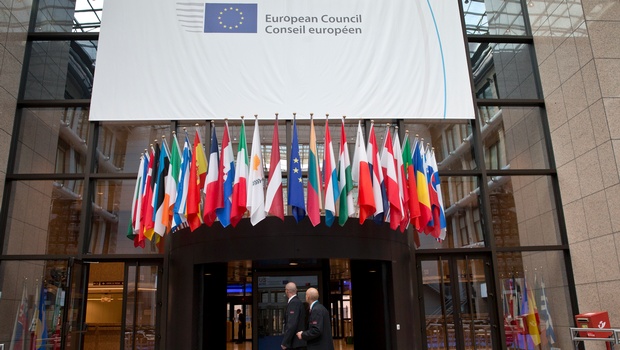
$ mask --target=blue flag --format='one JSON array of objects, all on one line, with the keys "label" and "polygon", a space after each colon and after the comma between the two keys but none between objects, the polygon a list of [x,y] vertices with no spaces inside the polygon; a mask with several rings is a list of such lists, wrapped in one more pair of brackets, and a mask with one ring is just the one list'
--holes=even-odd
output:
[{"label": "blue flag", "polygon": [[257,4],[213,3],[205,3],[204,28],[204,33],[257,33]]},{"label": "blue flag", "polygon": [[305,217],[306,213],[305,209],[304,192],[303,193],[304,186],[302,176],[301,163],[301,159],[299,155],[299,148],[296,123],[294,119],[293,126],[293,132],[291,152],[288,169],[289,173],[288,178],[288,203],[292,209],[292,213],[298,223],[300,221]]}]

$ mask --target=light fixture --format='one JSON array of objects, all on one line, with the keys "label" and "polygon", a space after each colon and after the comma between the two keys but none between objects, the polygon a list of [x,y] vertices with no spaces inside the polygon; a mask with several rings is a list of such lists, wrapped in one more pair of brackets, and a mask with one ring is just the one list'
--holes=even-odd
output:
[{"label": "light fixture", "polygon": [[101,302],[106,302],[108,303],[114,300],[110,295],[106,293],[107,294],[104,294],[101,298]]}]

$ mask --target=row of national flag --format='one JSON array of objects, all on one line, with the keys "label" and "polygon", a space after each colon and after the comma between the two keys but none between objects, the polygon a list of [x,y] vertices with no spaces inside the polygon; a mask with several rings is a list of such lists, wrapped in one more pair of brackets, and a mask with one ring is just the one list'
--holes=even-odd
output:
[{"label": "row of national flag", "polygon": [[[349,153],[344,120],[342,118],[338,158],[335,153],[329,127],[329,120],[325,120],[324,159],[319,159],[314,122],[312,118],[310,128],[307,184],[305,194],[296,121],[294,119],[288,169],[287,203],[297,223],[307,216],[314,227],[319,224],[323,212],[326,226],[331,226],[337,221],[342,227],[350,217],[357,216],[361,225],[365,220],[373,220],[378,224],[389,223],[391,229],[403,232],[411,225],[417,232],[423,232],[441,240],[446,237],[446,223],[437,164],[433,150],[416,137],[411,144],[407,133],[402,144],[397,131],[392,134],[388,123],[381,146],[377,141],[374,124],[371,124],[367,143],[359,121],[352,163]],[[265,179],[258,119],[255,124],[250,153],[246,141],[245,124],[242,119],[235,160],[228,122],[224,123],[221,145],[218,141],[216,126],[212,124],[209,152],[206,156],[198,129],[191,143],[187,132],[180,141],[174,133],[170,147],[164,138],[160,146],[157,142],[144,152],[140,160],[132,207],[132,214],[127,236],[134,241],[134,245],[144,247],[146,239],[157,242],[166,234],[187,227],[194,231],[203,224],[211,227],[217,220],[224,227],[237,225],[243,217],[248,216],[252,225],[256,225],[269,214],[284,220],[284,204],[282,170],[279,150],[278,123],[275,119],[269,173]],[[357,203],[354,203],[353,188],[358,185]]]},{"label": "row of national flag", "polygon": [[[52,321],[52,325],[48,327],[45,312],[48,296],[48,291],[43,284],[37,284],[36,288],[35,299],[30,321],[28,320],[29,308],[29,299],[26,284],[24,283],[21,297],[17,308],[13,330],[9,346],[9,350],[21,350],[60,349],[61,301],[62,289],[58,288],[56,291],[56,300],[54,304],[54,312]],[[48,334],[48,328],[52,330],[53,334]]]},{"label": "row of national flag", "polygon": [[551,314],[549,310],[549,299],[547,298],[544,281],[535,275],[534,282],[534,290],[532,290],[526,279],[519,279],[513,278],[504,280],[502,288],[504,296],[503,298],[504,320],[507,343],[507,347],[521,349],[547,349],[552,348],[557,341],[557,337],[555,333]]}]

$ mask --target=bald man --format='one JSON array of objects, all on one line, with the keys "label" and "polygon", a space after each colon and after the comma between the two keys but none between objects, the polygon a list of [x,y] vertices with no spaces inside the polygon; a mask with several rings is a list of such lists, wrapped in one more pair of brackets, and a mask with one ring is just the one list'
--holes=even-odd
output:
[{"label": "bald man", "polygon": [[313,288],[309,288],[306,292],[306,300],[310,306],[308,328],[306,331],[301,331],[297,332],[297,337],[307,341],[307,350],[334,350],[333,340],[332,338],[330,316],[328,310],[318,302],[319,296],[317,289]]},{"label": "bald man", "polygon": [[285,285],[285,291],[288,301],[285,313],[284,324],[283,339],[281,345],[281,349],[306,349],[306,342],[295,336],[296,332],[305,330],[305,325],[306,311],[304,305],[297,295],[297,288],[295,283],[290,282]]}]

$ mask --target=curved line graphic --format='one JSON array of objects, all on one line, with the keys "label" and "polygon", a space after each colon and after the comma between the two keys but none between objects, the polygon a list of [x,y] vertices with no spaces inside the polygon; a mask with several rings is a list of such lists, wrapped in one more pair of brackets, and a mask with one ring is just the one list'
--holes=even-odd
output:
[{"label": "curved line graphic", "polygon": [[447,98],[447,90],[446,79],[447,81],[446,73],[445,62],[443,50],[442,43],[437,24],[432,7],[429,0],[427,2],[433,21],[439,45],[442,63],[443,76],[444,94],[444,99],[443,116],[444,120],[446,118]]}]

